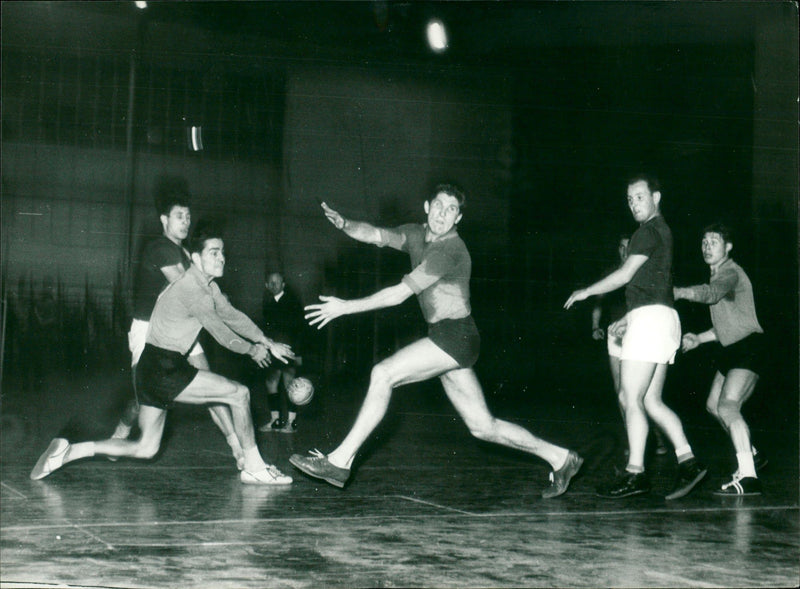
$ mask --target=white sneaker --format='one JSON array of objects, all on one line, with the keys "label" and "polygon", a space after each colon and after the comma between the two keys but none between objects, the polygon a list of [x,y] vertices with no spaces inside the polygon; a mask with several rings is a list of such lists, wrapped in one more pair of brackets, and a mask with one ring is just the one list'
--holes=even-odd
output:
[{"label": "white sneaker", "polygon": [[47,476],[62,466],[66,453],[70,446],[69,442],[63,438],[54,438],[51,442],[47,449],[40,457],[30,474],[31,480],[39,480]]},{"label": "white sneaker", "polygon": [[274,466],[268,464],[264,469],[254,472],[242,470],[240,474],[240,479],[243,484],[264,485],[287,485],[292,483],[293,479],[289,476],[285,475]]}]

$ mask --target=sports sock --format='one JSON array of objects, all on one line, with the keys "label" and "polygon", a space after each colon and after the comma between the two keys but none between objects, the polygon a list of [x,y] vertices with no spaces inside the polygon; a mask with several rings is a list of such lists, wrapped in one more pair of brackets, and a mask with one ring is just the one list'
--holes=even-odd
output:
[{"label": "sports sock", "polygon": [[243,452],[238,438],[235,433],[232,433],[226,436],[226,440],[232,450],[234,454]]},{"label": "sports sock", "polygon": [[757,478],[754,465],[753,454],[749,452],[742,452],[736,454],[738,465],[738,472],[743,477],[750,477]]},{"label": "sports sock", "polygon": [[114,439],[127,439],[130,434],[132,428],[120,421],[111,437]]},{"label": "sports sock", "polygon": [[565,465],[568,459],[569,455],[569,451],[565,450],[564,452],[563,459],[560,459],[557,463],[552,465],[553,471],[558,471],[562,469]]},{"label": "sports sock", "polygon": [[690,447],[687,443],[687,445],[675,449],[675,453],[679,464],[684,462],[695,457]]},{"label": "sports sock", "polygon": [[636,465],[632,465],[628,464],[625,470],[630,473],[637,474],[644,473],[645,471],[644,467],[642,466]]},{"label": "sports sock", "polygon": [[266,468],[266,464],[263,460],[257,446],[252,447],[244,450],[244,460],[245,470],[251,472],[256,472],[265,468]]}]

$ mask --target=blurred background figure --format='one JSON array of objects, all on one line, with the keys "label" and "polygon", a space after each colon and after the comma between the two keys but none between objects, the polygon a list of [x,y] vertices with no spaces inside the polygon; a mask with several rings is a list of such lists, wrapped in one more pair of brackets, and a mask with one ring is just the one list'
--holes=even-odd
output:
[{"label": "blurred background figure", "polygon": [[[296,351],[300,350],[302,332],[305,328],[302,305],[296,295],[287,288],[283,275],[275,270],[266,277],[263,305],[264,331],[272,337],[289,345]],[[261,373],[266,382],[269,419],[258,428],[260,432],[277,431],[285,433],[293,433],[297,428],[297,407],[289,400],[286,390],[296,377],[303,362],[302,356],[298,354],[295,359],[286,364],[274,363]]]}]

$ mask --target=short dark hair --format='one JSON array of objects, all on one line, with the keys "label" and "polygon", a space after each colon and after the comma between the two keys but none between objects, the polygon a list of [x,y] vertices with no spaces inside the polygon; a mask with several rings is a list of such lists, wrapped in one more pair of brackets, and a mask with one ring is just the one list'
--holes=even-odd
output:
[{"label": "short dark hair", "polygon": [[707,233],[715,233],[719,234],[723,241],[723,242],[733,244],[733,233],[732,229],[728,226],[720,222],[715,222],[710,224],[703,229],[703,236]]},{"label": "short dark hair", "polygon": [[648,185],[648,190],[652,193],[661,191],[661,184],[658,178],[652,174],[644,173],[639,173],[629,177],[626,186],[630,186],[638,182],[644,181]]},{"label": "short dark hair", "polygon": [[190,195],[187,183],[185,179],[180,177],[162,177],[158,179],[155,191],[155,206],[158,214],[168,216],[175,206],[190,207]]},{"label": "short dark hair", "polygon": [[223,239],[221,232],[217,227],[211,224],[203,226],[198,226],[197,230],[194,232],[189,241],[188,247],[190,254],[196,253],[201,254],[208,240],[215,239]]},{"label": "short dark hair", "polygon": [[458,187],[453,184],[448,183],[444,183],[436,186],[429,200],[433,200],[439,193],[444,193],[457,199],[459,205],[459,209],[463,209],[466,204],[466,197],[464,192]]}]

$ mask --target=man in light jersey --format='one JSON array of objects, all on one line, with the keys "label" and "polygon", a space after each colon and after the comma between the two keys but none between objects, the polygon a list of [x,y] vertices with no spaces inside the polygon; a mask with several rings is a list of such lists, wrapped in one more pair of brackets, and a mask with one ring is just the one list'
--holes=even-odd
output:
[{"label": "man in light jersey", "polygon": [[763,348],[763,331],[757,319],[752,285],[746,273],[730,256],[733,245],[730,228],[718,223],[705,228],[702,243],[703,258],[710,268],[710,280],[708,284],[674,288],[674,297],[708,305],[710,309],[712,328],[699,334],[687,333],[682,336],[682,348],[685,353],[705,343],[718,342],[715,374],[705,407],[719,422],[730,437],[736,453],[738,467],[731,479],[714,492],[719,495],[757,495],[761,493],[761,483],[758,477],[749,428],[741,413],[741,407],[752,395],[761,371]]},{"label": "man in light jersey", "polygon": [[249,318],[231,305],[213,280],[223,275],[225,261],[223,240],[212,233],[195,235],[191,251],[192,266],[160,295],[152,312],[146,345],[136,369],[137,392],[140,404],[138,419],[141,436],[135,440],[117,438],[72,444],[63,438],[54,438],[29,475],[34,480],[44,478],[67,463],[96,455],[145,459],[153,458],[159,450],[168,410],[175,402],[196,405],[225,404],[231,412],[234,429],[243,450],[243,468],[240,473],[241,483],[264,485],[284,485],[292,483],[292,479],[264,462],[256,444],[250,408],[250,393],[244,385],[190,364],[187,358],[201,329],[205,329],[222,345],[234,352],[248,355],[261,367],[269,365],[268,354],[284,362],[294,357],[290,347],[268,339]]}]

